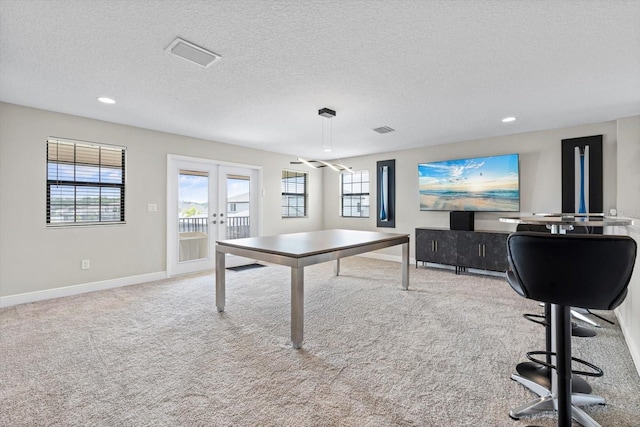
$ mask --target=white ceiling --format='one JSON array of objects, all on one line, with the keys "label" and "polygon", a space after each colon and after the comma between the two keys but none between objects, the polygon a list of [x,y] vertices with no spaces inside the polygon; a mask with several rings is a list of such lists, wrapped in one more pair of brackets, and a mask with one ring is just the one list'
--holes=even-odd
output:
[{"label": "white ceiling", "polygon": [[[146,128],[316,159],[339,158],[610,120],[640,114],[640,0],[604,0],[549,1],[307,0],[271,1],[55,0],[0,0],[0,97],[2,101]],[[207,69],[173,56],[164,50],[178,36],[223,56]],[[322,106],[337,110],[333,125],[333,153],[322,153],[322,126],[330,123],[316,114]],[[387,125],[397,131],[380,136],[371,129]],[[118,103],[104,106],[95,99],[107,95]],[[518,121],[504,125],[500,119],[514,114]]]}]

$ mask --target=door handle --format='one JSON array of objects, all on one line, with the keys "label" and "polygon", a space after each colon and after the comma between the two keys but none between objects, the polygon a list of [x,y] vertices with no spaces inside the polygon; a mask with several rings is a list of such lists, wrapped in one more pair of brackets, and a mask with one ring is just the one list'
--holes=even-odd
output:
[{"label": "door handle", "polygon": [[220,224],[224,224],[224,220],[222,220],[221,219]]},{"label": "door handle", "polygon": [[212,220],[212,224],[216,224],[218,222],[214,220],[213,222]]}]

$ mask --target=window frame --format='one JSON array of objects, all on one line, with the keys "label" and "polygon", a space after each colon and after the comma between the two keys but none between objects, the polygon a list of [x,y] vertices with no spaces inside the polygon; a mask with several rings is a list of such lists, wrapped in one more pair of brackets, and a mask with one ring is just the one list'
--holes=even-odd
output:
[{"label": "window frame", "polygon": [[[308,218],[309,204],[309,173],[305,172],[288,169],[283,169],[281,176],[281,194],[282,198],[281,205],[281,218]],[[285,183],[285,179],[297,178],[304,177],[303,192],[286,191]],[[285,205],[284,200],[290,201],[292,197],[299,197],[302,196],[303,202],[303,211],[302,215],[295,215],[285,214],[285,210],[288,214],[293,208],[294,210],[300,206],[288,203]],[[285,176],[288,174],[294,174],[291,176]]]},{"label": "window frame", "polygon": [[[340,209],[339,216],[343,218],[370,218],[371,202],[370,192],[371,188],[371,175],[369,169],[364,169],[351,172],[342,172],[340,175]],[[361,205],[360,210],[360,215],[345,215],[345,198],[349,198],[360,197],[361,201],[364,196],[368,197],[369,202],[366,215],[365,216]],[[350,192],[352,193],[345,193],[345,177],[349,175],[352,179],[351,185],[353,188],[353,178],[357,176],[361,179],[355,183],[361,184],[361,190],[364,183],[368,184],[369,192],[362,191],[358,193]],[[363,181],[363,176],[366,172],[367,177],[367,181]],[[350,206],[351,210],[354,206]]]},{"label": "window frame", "polygon": [[[47,228],[119,225],[126,224],[127,147],[123,146],[50,136],[46,138],[45,149],[46,200],[45,212]],[[72,188],[73,194],[72,198],[73,204],[72,214],[73,220],[53,221],[52,209],[55,205],[52,201],[52,188],[56,186]],[[89,190],[98,188],[97,203],[79,204],[79,199],[82,195],[82,189]],[[92,208],[97,211],[98,220],[79,220],[78,206],[86,206],[88,210]],[[104,210],[109,206],[119,206],[118,219],[107,218],[103,220]],[[103,189],[117,190],[118,195],[114,197],[118,204],[103,204],[109,196],[103,194]],[[84,155],[86,159],[93,151],[97,150],[97,160],[87,160],[77,159],[80,146],[80,156]],[[97,178],[83,180],[77,176],[83,172],[88,174],[97,172]],[[68,171],[73,171],[73,177],[61,177],[61,165],[65,165]],[[118,181],[109,180],[107,174],[109,170],[119,172]],[[70,151],[60,152],[60,146],[72,147],[73,160],[69,157]],[[103,149],[105,153],[113,151],[114,156],[103,156]],[[53,158],[51,154],[52,149],[56,151]],[[55,165],[55,169],[51,171],[51,165]],[[56,144],[55,150],[51,147]]]}]

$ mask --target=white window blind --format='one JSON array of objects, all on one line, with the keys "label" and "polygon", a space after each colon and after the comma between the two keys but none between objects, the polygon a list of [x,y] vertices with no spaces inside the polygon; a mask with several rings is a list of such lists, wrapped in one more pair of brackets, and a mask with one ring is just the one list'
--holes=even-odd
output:
[{"label": "white window blind", "polygon": [[283,170],[281,183],[282,191],[282,218],[297,217],[306,217],[307,213],[308,195],[307,191],[308,185],[308,174],[296,171]]},{"label": "white window blind", "polygon": [[78,225],[125,222],[125,176],[126,148],[122,147],[53,138],[48,138],[46,147],[47,153],[47,181],[46,220],[48,225]]},{"label": "white window blind", "polygon": [[370,182],[368,170],[362,170],[351,173],[341,173],[341,217],[358,217],[365,218],[369,217],[370,205]]}]

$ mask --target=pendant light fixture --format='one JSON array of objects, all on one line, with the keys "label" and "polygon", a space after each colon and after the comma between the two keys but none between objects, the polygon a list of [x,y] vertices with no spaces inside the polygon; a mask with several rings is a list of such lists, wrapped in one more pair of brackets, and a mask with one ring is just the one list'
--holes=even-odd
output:
[{"label": "pendant light fixture", "polygon": [[322,120],[322,146],[324,152],[332,152],[332,119],[336,116],[336,112],[328,108],[323,108],[318,111],[319,115],[325,118],[329,118],[329,129],[328,134],[329,134],[328,138],[325,138],[325,120]]},{"label": "pendant light fixture", "polygon": [[[324,118],[329,118],[328,134],[328,138],[325,138],[325,120],[322,120],[322,147],[324,152],[332,152],[332,119],[336,116],[336,112],[333,110],[325,107],[318,111],[318,115]],[[350,168],[341,164],[333,164],[325,161],[319,160],[304,159],[299,157],[296,161],[289,162],[292,164],[304,164],[312,168],[317,168],[328,167],[336,171],[347,171],[351,173],[355,173]]]}]

